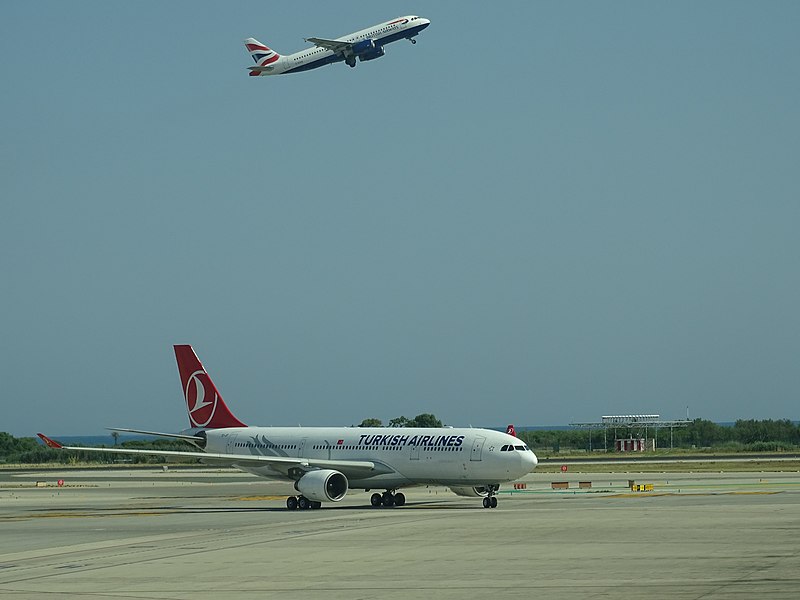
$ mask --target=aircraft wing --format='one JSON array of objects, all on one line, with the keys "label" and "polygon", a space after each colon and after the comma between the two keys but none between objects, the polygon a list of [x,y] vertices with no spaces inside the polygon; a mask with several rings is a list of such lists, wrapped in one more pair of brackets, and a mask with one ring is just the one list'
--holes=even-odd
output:
[{"label": "aircraft wing", "polygon": [[330,40],[322,38],[313,37],[309,38],[306,38],[305,41],[310,42],[318,46],[332,51],[338,53],[345,53],[351,50],[353,46],[353,43],[339,40]]},{"label": "aircraft wing", "polygon": [[338,470],[349,477],[354,476],[362,477],[392,472],[384,464],[367,461],[332,460],[237,454],[214,453],[187,451],[148,450],[117,448],[101,448],[65,446],[58,442],[38,432],[38,435],[48,447],[63,450],[71,450],[125,454],[139,454],[157,456],[191,458],[196,458],[216,466],[228,466],[232,467],[239,465],[252,467],[261,466],[268,466],[286,475],[290,469],[298,469],[306,471],[322,468]]},{"label": "aircraft wing", "polygon": [[170,433],[157,432],[146,430],[142,430],[126,428],[109,427],[108,430],[127,433],[134,433],[162,437],[178,439],[189,441],[204,441],[204,437]]}]

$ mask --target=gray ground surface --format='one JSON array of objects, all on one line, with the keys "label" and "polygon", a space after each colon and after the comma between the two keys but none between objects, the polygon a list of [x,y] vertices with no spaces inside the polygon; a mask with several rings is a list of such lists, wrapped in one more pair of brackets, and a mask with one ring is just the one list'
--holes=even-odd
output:
[{"label": "gray ground surface", "polygon": [[[50,597],[202,599],[209,598],[461,598],[474,596],[572,598],[648,597],[653,598],[798,598],[800,584],[800,473],[650,474],[533,474],[523,480],[528,489],[500,495],[498,509],[484,510],[478,498],[459,498],[440,488],[407,490],[408,504],[401,508],[369,509],[367,493],[354,493],[317,511],[288,511],[283,508],[288,486],[230,472],[114,471],[0,473],[0,597],[17,599]],[[654,493],[630,493],[627,480],[655,484]],[[62,476],[66,487],[31,487],[38,479],[53,485]],[[569,491],[552,491],[552,481],[570,481]],[[592,490],[576,490],[579,481],[592,481]]]}]

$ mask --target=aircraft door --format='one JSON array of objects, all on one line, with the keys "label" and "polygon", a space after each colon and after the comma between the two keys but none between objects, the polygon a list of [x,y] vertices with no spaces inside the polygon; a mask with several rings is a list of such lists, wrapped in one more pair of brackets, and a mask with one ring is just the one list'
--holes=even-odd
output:
[{"label": "aircraft door", "polygon": [[297,453],[298,458],[304,458],[305,456],[305,446],[307,438],[302,438],[298,446],[298,455]]},{"label": "aircraft door", "polygon": [[482,452],[483,448],[486,438],[478,435],[473,443],[470,459],[472,461],[482,461]]},{"label": "aircraft door", "polygon": [[420,452],[419,445],[415,444],[410,447],[410,460],[419,460],[419,456]]}]

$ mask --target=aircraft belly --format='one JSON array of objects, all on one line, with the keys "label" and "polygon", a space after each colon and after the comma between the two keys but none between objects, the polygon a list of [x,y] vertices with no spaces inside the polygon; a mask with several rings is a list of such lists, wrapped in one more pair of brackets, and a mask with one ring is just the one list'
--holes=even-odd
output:
[{"label": "aircraft belly", "polygon": [[417,483],[397,474],[385,474],[367,478],[349,480],[349,487],[352,489],[392,489],[417,485]]},{"label": "aircraft belly", "polygon": [[256,466],[232,465],[236,468],[242,471],[261,477],[275,479],[289,479],[285,474],[268,465]]}]

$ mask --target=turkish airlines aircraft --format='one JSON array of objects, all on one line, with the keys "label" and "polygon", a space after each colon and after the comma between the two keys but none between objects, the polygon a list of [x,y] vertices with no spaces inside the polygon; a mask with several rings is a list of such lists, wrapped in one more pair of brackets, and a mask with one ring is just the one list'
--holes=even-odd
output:
[{"label": "turkish airlines aircraft", "polygon": [[187,440],[199,451],[168,451],[113,448],[84,448],[64,446],[42,434],[37,434],[48,446],[59,449],[198,458],[205,464],[232,467],[266,478],[293,481],[299,495],[287,498],[287,508],[319,508],[323,501],[341,501],[349,489],[386,490],[371,496],[371,506],[403,506],[405,499],[399,488],[428,484],[448,486],[457,496],[482,497],[485,509],[497,507],[496,492],[501,484],[515,480],[532,471],[538,464],[537,457],[520,439],[506,433],[483,429],[433,428],[293,427],[248,427],[232,414],[190,345],[176,345],[174,347],[191,427],[177,434],[118,428],[113,430]]},{"label": "turkish airlines aircraft", "polygon": [[405,16],[370,27],[333,40],[322,38],[312,37],[305,40],[314,44],[314,47],[289,55],[281,55],[253,38],[245,39],[245,45],[257,65],[249,67],[251,76],[274,75],[306,71],[330,64],[343,61],[351,67],[355,67],[357,59],[363,62],[379,58],[385,54],[384,45],[402,39],[407,39],[415,44],[414,37],[431,24],[429,20],[418,16]]}]

